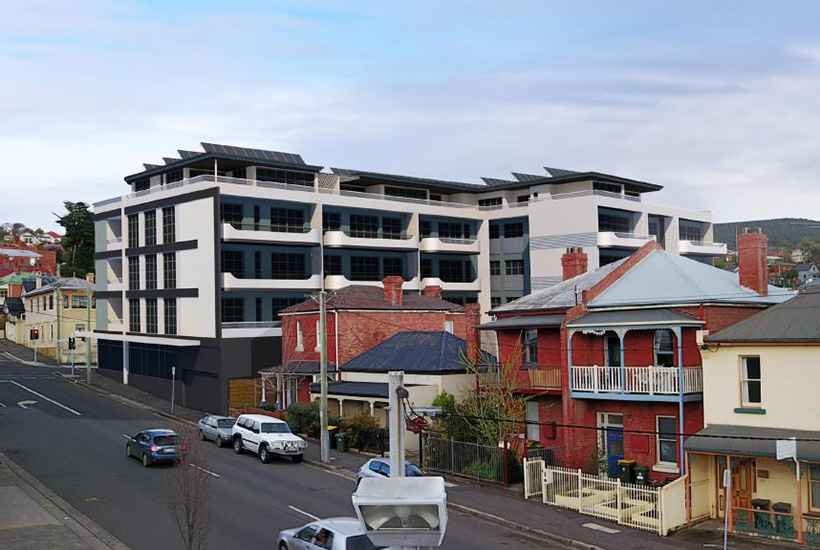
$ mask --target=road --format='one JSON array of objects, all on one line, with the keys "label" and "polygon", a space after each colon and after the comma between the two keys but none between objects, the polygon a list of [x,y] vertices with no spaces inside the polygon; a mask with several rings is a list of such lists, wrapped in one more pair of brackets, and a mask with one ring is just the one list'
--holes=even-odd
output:
[{"label": "road", "polygon": [[[52,490],[134,550],[181,548],[180,538],[166,508],[166,482],[174,466],[143,467],[138,461],[125,458],[123,434],[133,434],[143,429],[163,427],[181,429],[168,420],[59,379],[52,374],[54,369],[26,366],[0,358],[0,450]],[[276,460],[267,466],[251,455],[235,455],[231,449],[203,443],[199,448],[199,466],[220,476],[211,479],[212,529],[208,548],[273,548],[277,531],[310,521],[302,512],[320,517],[354,516],[350,498],[355,483],[345,477],[305,464]],[[554,543],[533,541],[513,531],[451,510],[444,549],[564,548]]]}]

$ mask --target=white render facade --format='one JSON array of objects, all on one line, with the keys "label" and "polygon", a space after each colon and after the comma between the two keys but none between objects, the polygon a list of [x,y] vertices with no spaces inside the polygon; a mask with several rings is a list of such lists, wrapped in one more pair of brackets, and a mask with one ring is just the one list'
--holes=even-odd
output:
[{"label": "white render facade", "polygon": [[[127,177],[132,193],[95,204],[98,338],[118,342],[111,353],[122,355],[123,382],[129,379],[129,343],[173,348],[169,362],[181,362],[173,353],[196,355],[204,345],[219,357],[229,349],[237,361],[254,364],[235,373],[271,365],[245,351],[251,339],[278,337],[277,311],[320,289],[333,290],[352,283],[380,285],[386,275],[402,275],[405,291],[421,291],[428,286],[440,286],[443,298],[458,302],[479,301],[482,312],[562,280],[561,256],[568,246],[583,246],[592,269],[630,254],[652,238],[670,252],[708,259],[726,254],[726,245],[712,243],[711,213],[649,203],[643,197],[661,186],[602,174],[547,169],[543,176],[516,174],[514,179],[471,184],[340,169],[327,170],[306,164],[296,155],[202,143],[204,152],[180,151],[180,158],[165,159],[166,165],[145,165],[145,171]],[[190,366],[190,371],[221,378],[225,369]]]}]

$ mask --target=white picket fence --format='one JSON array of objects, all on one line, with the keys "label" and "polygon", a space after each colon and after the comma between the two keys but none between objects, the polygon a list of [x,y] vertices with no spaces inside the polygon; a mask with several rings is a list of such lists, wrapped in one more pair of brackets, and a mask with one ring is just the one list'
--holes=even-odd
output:
[{"label": "white picket fence", "polygon": [[585,474],[579,470],[544,465],[543,460],[524,460],[524,485],[525,499],[540,496],[543,503],[563,508],[575,510],[581,513],[638,529],[654,532],[664,536],[685,522],[685,478],[681,478],[663,487],[655,488],[625,483],[605,476]]}]

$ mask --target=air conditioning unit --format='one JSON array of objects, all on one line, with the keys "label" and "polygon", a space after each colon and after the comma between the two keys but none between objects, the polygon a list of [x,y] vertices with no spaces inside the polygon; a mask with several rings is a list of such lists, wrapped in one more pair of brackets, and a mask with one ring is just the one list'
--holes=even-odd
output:
[{"label": "air conditioning unit", "polygon": [[696,331],[696,341],[698,346],[701,347],[705,345],[705,338],[709,336],[709,332],[710,331],[701,329]]}]

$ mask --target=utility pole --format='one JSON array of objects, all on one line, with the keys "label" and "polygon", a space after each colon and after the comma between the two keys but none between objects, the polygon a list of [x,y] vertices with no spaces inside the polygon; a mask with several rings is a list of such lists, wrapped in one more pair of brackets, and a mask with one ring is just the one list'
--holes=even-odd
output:
[{"label": "utility pole", "polygon": [[57,332],[56,349],[56,356],[58,367],[61,363],[61,294],[60,290],[61,282],[61,264],[57,263],[57,280],[55,284],[57,304],[56,313]]},{"label": "utility pole", "polygon": [[172,376],[172,384],[171,401],[171,405],[170,412],[172,415],[174,411],[175,391],[176,366],[172,366],[171,370]]},{"label": "utility pole", "polygon": [[322,289],[319,293],[320,327],[320,385],[321,389],[320,398],[320,457],[322,462],[326,464],[330,463],[329,451],[330,445],[328,429],[328,387],[327,354],[326,305],[326,292]]},{"label": "utility pole", "polygon": [[90,286],[87,290],[87,306],[86,341],[86,383],[90,385],[91,383],[91,312],[92,292]]},{"label": "utility pole", "polygon": [[388,426],[389,430],[390,454],[389,458],[390,470],[390,477],[405,477],[405,442],[406,424],[402,399],[407,396],[407,391],[403,386],[404,371],[388,371],[389,422]]}]

